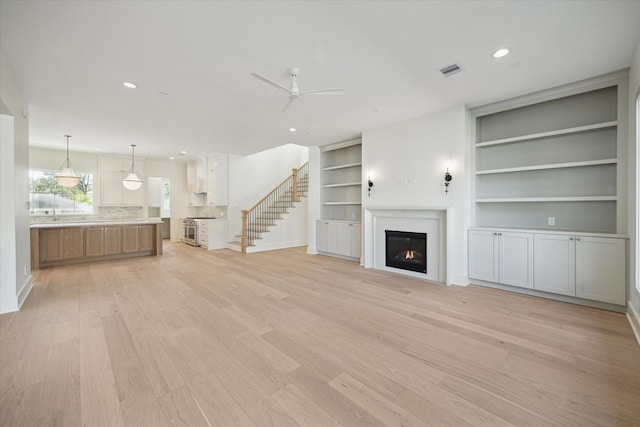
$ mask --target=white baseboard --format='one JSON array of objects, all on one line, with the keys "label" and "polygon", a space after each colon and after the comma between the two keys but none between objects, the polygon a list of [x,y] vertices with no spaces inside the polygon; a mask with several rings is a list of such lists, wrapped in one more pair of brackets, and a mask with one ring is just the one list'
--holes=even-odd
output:
[{"label": "white baseboard", "polygon": [[461,286],[465,287],[469,285],[469,280],[467,276],[458,274],[453,276],[452,280],[447,283],[449,285],[454,285]]},{"label": "white baseboard", "polygon": [[24,303],[31,291],[33,287],[33,285],[32,276],[30,275],[27,279],[27,280],[23,285],[21,289],[18,293],[17,300],[18,298],[18,307],[21,307],[23,303]]},{"label": "white baseboard", "polygon": [[251,247],[247,247],[247,253],[252,253],[266,251],[281,249],[289,248],[294,247],[307,246],[307,241],[305,238],[304,240],[294,241],[278,242],[261,244]]},{"label": "white baseboard", "polygon": [[640,346],[640,314],[638,310],[633,305],[631,301],[628,301],[627,308],[627,312],[626,314],[637,341]]}]

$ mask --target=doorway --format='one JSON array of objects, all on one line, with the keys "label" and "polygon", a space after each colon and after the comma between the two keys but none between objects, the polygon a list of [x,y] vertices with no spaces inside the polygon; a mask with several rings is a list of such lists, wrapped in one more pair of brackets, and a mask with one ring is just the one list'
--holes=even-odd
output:
[{"label": "doorway", "polygon": [[148,218],[160,218],[163,224],[161,228],[162,238],[165,239],[170,239],[171,221],[171,180],[167,177],[148,177]]}]

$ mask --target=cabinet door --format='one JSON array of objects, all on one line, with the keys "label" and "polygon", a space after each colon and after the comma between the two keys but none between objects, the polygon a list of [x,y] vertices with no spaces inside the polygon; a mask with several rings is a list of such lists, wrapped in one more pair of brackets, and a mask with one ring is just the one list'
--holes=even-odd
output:
[{"label": "cabinet door", "polygon": [[100,201],[102,205],[118,205],[122,204],[123,192],[123,188],[122,181],[123,177],[121,172],[106,171],[102,171],[100,175]]},{"label": "cabinet door", "polygon": [[549,292],[566,295],[575,296],[575,237],[566,235],[547,235],[541,234],[534,237],[534,289]]},{"label": "cabinet door", "polygon": [[351,256],[355,258],[361,258],[361,248],[362,244],[361,239],[361,224],[355,224],[355,223],[351,225]]},{"label": "cabinet door", "polygon": [[100,227],[94,227],[86,229],[85,234],[85,243],[86,251],[85,253],[87,257],[100,256],[104,256],[104,228]]},{"label": "cabinet door", "polygon": [[138,250],[144,252],[148,251],[152,251],[154,246],[154,227],[156,226],[150,225],[142,225],[138,227]]},{"label": "cabinet door", "polygon": [[625,283],[625,258],[625,241],[621,239],[588,237],[576,237],[576,296],[583,298],[621,305],[625,305],[626,294]]},{"label": "cabinet door", "polygon": [[122,227],[106,227],[104,230],[104,251],[105,255],[113,255],[118,254],[122,252]]},{"label": "cabinet door", "polygon": [[63,259],[71,259],[80,258],[84,256],[84,229],[80,228],[68,229],[63,229]]},{"label": "cabinet door", "polygon": [[161,207],[162,193],[161,178],[155,177],[151,177],[147,179],[148,185],[148,207]]},{"label": "cabinet door", "polygon": [[499,232],[499,255],[498,259],[499,269],[499,282],[504,284],[526,288],[533,288],[533,234],[523,233]]},{"label": "cabinet door", "polygon": [[329,222],[328,243],[328,252],[339,255],[346,256],[351,256],[351,226],[347,223],[333,223]]},{"label": "cabinet door", "polygon": [[62,242],[63,244],[62,230],[56,229],[49,230],[44,228],[41,232],[41,256],[43,262],[63,260],[63,249]]},{"label": "cabinet door", "polygon": [[321,221],[316,222],[316,250],[322,252],[329,252],[328,240],[329,242],[329,222]]},{"label": "cabinet door", "polygon": [[138,252],[138,226],[122,226],[122,252],[127,253]]},{"label": "cabinet door", "polygon": [[499,278],[498,263],[498,238],[496,232],[492,231],[478,230],[469,230],[469,277],[474,279],[497,282]]}]

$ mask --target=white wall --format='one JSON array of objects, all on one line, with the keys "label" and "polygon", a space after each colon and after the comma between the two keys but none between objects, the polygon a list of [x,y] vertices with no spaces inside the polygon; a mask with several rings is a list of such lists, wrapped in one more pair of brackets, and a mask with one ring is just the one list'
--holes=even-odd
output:
[{"label": "white wall", "polygon": [[[363,184],[363,208],[394,208],[411,207],[415,208],[450,207],[451,240],[447,242],[448,269],[446,282],[463,285],[468,284],[466,239],[466,228],[469,222],[467,158],[468,154],[467,132],[469,119],[467,110],[463,107],[457,107],[448,110],[389,126],[365,131],[362,136],[363,181],[371,175],[374,185],[369,198]],[[447,166],[453,178],[448,195],[444,190],[444,176]],[[364,247],[365,257],[373,250],[369,241]],[[363,231],[369,227],[363,224]]]},{"label": "white wall", "polygon": [[293,144],[287,144],[282,146],[247,156],[229,155],[229,182],[228,211],[229,239],[233,240],[234,236],[241,233],[241,211],[252,207],[291,174],[293,168],[298,168],[308,161],[308,148]]},{"label": "white wall", "polygon": [[636,174],[638,173],[637,154],[639,149],[636,122],[637,118],[636,105],[636,100],[640,92],[640,43],[636,50],[630,69],[629,92],[629,151],[628,164],[629,177],[628,181],[629,185],[628,192],[629,196],[628,205],[628,227],[630,239],[629,274],[629,314],[633,316],[632,320],[636,329],[636,333],[640,343],[640,293],[637,289],[637,284],[640,266],[638,265],[639,259],[638,246],[637,235],[638,237],[637,219],[640,214],[637,210],[637,200],[638,196],[637,179]]},{"label": "white wall", "polygon": [[[8,268],[0,270],[0,313],[17,310],[27,296],[32,286],[30,263],[30,238],[28,200],[29,137],[28,130],[28,103],[18,86],[12,71],[3,54],[0,52],[0,104],[4,117],[1,124],[10,126],[13,120],[13,132],[3,131],[1,141],[3,147],[0,162],[3,177],[8,173],[13,173],[13,179],[1,179],[0,184],[1,215],[2,225],[0,238],[4,243],[0,245],[2,258],[0,262]],[[12,244],[12,248],[4,246]]]}]

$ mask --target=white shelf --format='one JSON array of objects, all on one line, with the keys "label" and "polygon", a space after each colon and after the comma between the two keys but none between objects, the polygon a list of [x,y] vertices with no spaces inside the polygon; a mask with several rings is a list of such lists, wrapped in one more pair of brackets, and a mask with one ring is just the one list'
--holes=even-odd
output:
[{"label": "white shelf", "polygon": [[337,202],[324,202],[321,204],[326,205],[361,205],[361,202],[359,201],[349,201],[339,202],[335,201]]},{"label": "white shelf", "polygon": [[524,198],[498,198],[476,199],[476,203],[515,203],[538,202],[575,202],[590,201],[588,202],[597,201],[617,201],[617,196],[578,196],[576,197],[546,197]]},{"label": "white shelf", "polygon": [[619,123],[616,121],[612,121],[601,123],[564,129],[552,131],[526,135],[495,140],[477,143],[475,146],[477,148],[495,145],[511,143],[543,138],[585,132],[600,129],[616,127]]},{"label": "white shelf", "polygon": [[362,184],[359,182],[349,182],[347,183],[343,183],[331,184],[323,185],[323,188],[331,188],[340,187],[355,186],[359,186]]},{"label": "white shelf", "polygon": [[482,175],[514,172],[527,171],[544,170],[566,168],[600,165],[613,164],[617,164],[617,159],[601,159],[603,160],[598,160],[574,162],[551,164],[538,165],[532,166],[518,167],[497,169],[483,170],[474,172],[477,175]]},{"label": "white shelf", "polygon": [[342,169],[348,168],[357,167],[361,166],[363,164],[360,162],[358,163],[352,163],[334,166],[328,167],[321,169],[324,171],[328,171]]}]

